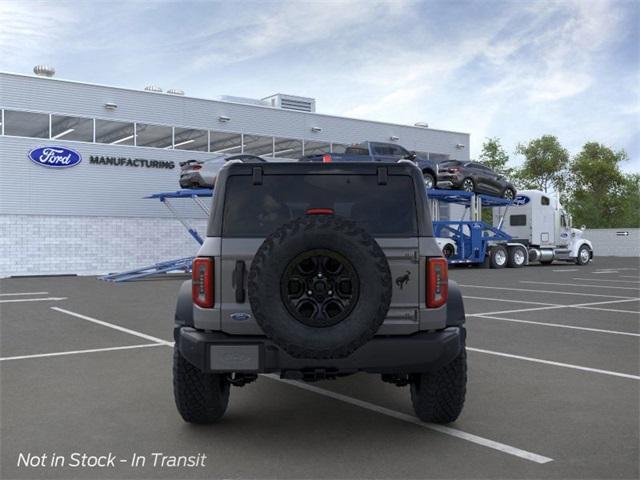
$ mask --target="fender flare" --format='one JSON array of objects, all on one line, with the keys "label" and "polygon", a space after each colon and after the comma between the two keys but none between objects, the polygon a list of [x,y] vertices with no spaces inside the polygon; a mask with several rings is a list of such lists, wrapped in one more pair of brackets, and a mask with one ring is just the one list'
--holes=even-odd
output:
[{"label": "fender flare", "polygon": [[193,327],[193,314],[192,291],[192,280],[187,280],[182,283],[179,290],[175,314],[175,322],[177,325]]},{"label": "fender flare", "polygon": [[436,179],[437,181],[437,174],[429,167],[425,167],[420,169],[423,174],[426,173],[428,173],[432,175],[435,181]]},{"label": "fender flare", "polygon": [[460,326],[464,324],[466,319],[465,316],[464,306],[462,294],[460,288],[456,282],[450,279],[448,282],[447,317],[447,326]]},{"label": "fender flare", "polygon": [[571,257],[577,257],[579,249],[584,245],[586,245],[589,249],[591,253],[592,258],[593,258],[593,254],[594,252],[592,244],[589,240],[585,239],[580,239],[573,247],[571,253]]}]

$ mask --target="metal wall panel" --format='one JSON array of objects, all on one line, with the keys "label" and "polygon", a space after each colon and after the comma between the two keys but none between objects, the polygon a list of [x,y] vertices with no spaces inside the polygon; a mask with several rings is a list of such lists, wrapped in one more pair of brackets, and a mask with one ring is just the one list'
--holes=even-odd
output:
[{"label": "metal wall panel", "polygon": [[[350,119],[312,113],[297,112],[271,108],[132,90],[37,77],[0,73],[0,108],[16,109],[155,124],[237,132],[347,144],[365,140],[388,141],[391,136],[399,137],[398,143],[409,149],[449,154],[453,158],[468,160],[469,134]],[[160,217],[167,216],[167,211],[158,201],[142,200],[142,196],[161,191],[178,190],[179,161],[208,158],[212,155],[205,152],[170,150],[65,141],[2,136],[0,140],[0,214],[107,216],[137,216]],[[27,153],[33,148],[57,145],[73,149],[83,156],[82,163],[72,168],[57,170],[40,166],[28,160]],[[98,165],[89,164],[89,155],[98,155],[175,161],[174,170]],[[188,202],[177,202],[183,214],[200,218],[200,210],[181,206]],[[115,111],[107,110],[104,106],[108,101],[119,105]],[[227,123],[217,120],[220,115],[231,118]],[[320,127],[322,132],[312,132],[311,127]],[[457,144],[465,145],[462,149],[456,148]]]}]

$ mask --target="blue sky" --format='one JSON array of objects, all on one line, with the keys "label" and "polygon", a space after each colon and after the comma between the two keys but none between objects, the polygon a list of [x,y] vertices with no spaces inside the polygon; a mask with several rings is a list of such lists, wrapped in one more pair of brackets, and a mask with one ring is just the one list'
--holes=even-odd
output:
[{"label": "blue sky", "polygon": [[54,64],[59,78],[136,88],[150,84],[186,90],[187,95],[210,98],[223,94],[261,98],[277,92],[316,97],[318,112],[408,124],[426,120],[432,128],[471,132],[471,156],[476,156],[485,137],[499,136],[512,157],[516,144],[546,133],[556,135],[573,155],[586,141],[595,140],[630,154],[624,170],[640,172],[640,2],[634,0],[612,1],[407,1],[403,0],[249,1],[73,1],[0,1],[0,70],[28,74],[35,63]]}]

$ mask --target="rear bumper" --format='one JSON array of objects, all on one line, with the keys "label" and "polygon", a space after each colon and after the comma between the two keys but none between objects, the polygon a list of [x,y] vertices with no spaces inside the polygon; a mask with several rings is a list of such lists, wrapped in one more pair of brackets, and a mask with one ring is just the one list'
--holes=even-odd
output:
[{"label": "rear bumper", "polygon": [[266,337],[228,335],[221,332],[205,332],[188,327],[176,326],[174,330],[176,345],[183,357],[204,372],[239,372],[266,373],[290,371],[313,372],[321,371],[332,374],[353,373],[360,371],[374,373],[391,373],[395,374],[425,372],[435,370],[451,362],[463,348],[466,332],[463,327],[451,327],[435,332],[422,332],[407,336],[379,336],[364,345],[347,357],[338,359],[314,359],[294,358]]}]

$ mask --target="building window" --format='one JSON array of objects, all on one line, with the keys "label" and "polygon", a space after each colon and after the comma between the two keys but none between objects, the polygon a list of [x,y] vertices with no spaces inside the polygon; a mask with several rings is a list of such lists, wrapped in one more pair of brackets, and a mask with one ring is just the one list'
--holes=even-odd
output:
[{"label": "building window", "polygon": [[224,154],[229,154],[229,155],[242,153],[242,135],[240,134],[224,132],[220,132],[210,131],[210,152]]},{"label": "building window", "polygon": [[49,114],[4,110],[4,135],[17,136],[49,139]]},{"label": "building window", "polygon": [[96,119],[95,124],[95,141],[99,143],[125,145],[134,145],[134,123],[106,120],[102,120]]},{"label": "building window", "polygon": [[273,156],[277,158],[281,158],[298,159],[302,156],[302,146],[303,142],[300,140],[283,138],[275,137],[274,140],[274,151]]},{"label": "building window", "polygon": [[331,147],[330,143],[326,142],[304,141],[304,155],[321,155],[330,152]]},{"label": "building window", "polygon": [[174,148],[182,150],[203,151],[208,151],[208,132],[205,130],[189,129],[176,127],[174,130]]},{"label": "building window", "polygon": [[58,115],[52,115],[51,120],[51,139],[56,139],[89,142],[93,142],[93,119]]},{"label": "building window", "polygon": [[246,153],[259,156],[264,156],[273,157],[273,137],[269,137],[256,135],[244,135],[244,149],[243,153]]},{"label": "building window", "polygon": [[136,146],[152,147],[159,148],[171,148],[173,144],[173,132],[171,127],[157,125],[136,123]]}]

